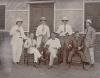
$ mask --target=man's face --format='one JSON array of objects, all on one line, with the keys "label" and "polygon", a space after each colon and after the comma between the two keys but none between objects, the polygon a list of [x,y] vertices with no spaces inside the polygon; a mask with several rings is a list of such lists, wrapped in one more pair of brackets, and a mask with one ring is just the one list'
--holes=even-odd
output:
[{"label": "man's face", "polygon": [[66,20],[61,21],[64,23],[62,24],[67,24],[69,22]]},{"label": "man's face", "polygon": [[90,25],[90,23],[86,21],[86,27],[87,29]]},{"label": "man's face", "polygon": [[47,21],[43,20],[42,19],[41,24],[45,24],[46,22]]},{"label": "man's face", "polygon": [[33,37],[34,39],[34,34],[32,32],[30,35],[31,40]]},{"label": "man's face", "polygon": [[18,21],[17,24],[19,26],[21,26],[23,22],[22,21]]}]

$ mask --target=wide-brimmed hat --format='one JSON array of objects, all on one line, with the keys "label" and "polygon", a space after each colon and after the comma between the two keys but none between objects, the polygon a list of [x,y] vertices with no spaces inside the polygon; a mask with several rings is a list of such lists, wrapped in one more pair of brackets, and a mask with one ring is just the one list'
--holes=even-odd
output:
[{"label": "wide-brimmed hat", "polygon": [[23,22],[23,19],[19,18],[18,19],[17,17],[16,22]]},{"label": "wide-brimmed hat", "polygon": [[91,19],[87,19],[86,22],[91,23],[92,23],[92,20]]},{"label": "wide-brimmed hat", "polygon": [[40,21],[46,21],[47,20],[46,17],[42,17],[41,16]]},{"label": "wide-brimmed hat", "polygon": [[63,21],[67,21],[70,20],[66,17],[63,17],[62,20]]}]

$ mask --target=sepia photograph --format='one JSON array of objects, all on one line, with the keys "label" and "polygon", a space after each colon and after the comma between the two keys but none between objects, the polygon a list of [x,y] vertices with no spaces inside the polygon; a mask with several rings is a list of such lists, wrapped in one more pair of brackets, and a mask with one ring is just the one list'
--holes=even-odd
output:
[{"label": "sepia photograph", "polygon": [[100,0],[0,0],[0,78],[100,78],[100,47]]}]

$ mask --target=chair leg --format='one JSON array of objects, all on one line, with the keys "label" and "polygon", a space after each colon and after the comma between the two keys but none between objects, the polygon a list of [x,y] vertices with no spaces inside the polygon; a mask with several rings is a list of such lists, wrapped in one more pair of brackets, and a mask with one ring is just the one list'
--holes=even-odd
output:
[{"label": "chair leg", "polygon": [[29,65],[30,57],[29,53],[28,55],[27,53],[27,65]]}]

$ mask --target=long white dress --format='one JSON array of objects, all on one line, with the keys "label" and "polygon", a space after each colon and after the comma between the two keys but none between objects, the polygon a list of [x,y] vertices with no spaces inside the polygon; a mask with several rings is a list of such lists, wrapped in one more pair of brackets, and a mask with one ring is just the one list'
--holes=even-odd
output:
[{"label": "long white dress", "polygon": [[[20,59],[22,52],[23,40],[25,37],[24,31],[21,25],[20,27],[16,25],[14,26],[13,26],[10,32],[11,37],[12,35],[11,43],[12,47],[12,51],[13,55],[12,53],[13,57],[13,62],[15,62],[15,63],[20,61]],[[20,31],[17,31],[18,30]]]}]

